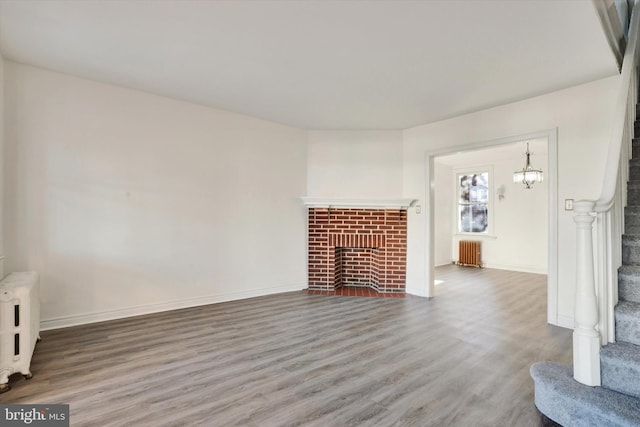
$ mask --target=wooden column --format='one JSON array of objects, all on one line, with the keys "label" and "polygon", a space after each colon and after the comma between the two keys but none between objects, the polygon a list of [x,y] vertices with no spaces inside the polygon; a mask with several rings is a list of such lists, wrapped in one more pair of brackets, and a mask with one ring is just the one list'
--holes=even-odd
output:
[{"label": "wooden column", "polygon": [[592,226],[595,218],[592,214],[596,203],[592,201],[579,201],[574,204],[575,212],[574,221],[577,227],[576,264],[576,281],[574,327],[573,338],[573,355],[574,379],[583,384],[591,386],[600,386],[600,360],[599,356],[600,344],[600,335],[596,328],[598,321],[598,310],[595,289],[594,260]]}]

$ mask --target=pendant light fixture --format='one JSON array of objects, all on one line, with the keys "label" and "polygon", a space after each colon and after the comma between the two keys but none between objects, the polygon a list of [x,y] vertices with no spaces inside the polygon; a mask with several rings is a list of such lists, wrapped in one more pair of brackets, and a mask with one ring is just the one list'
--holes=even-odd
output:
[{"label": "pendant light fixture", "polygon": [[524,184],[527,189],[531,189],[534,183],[543,181],[543,174],[542,170],[538,169],[533,169],[530,163],[530,159],[529,142],[527,142],[526,161],[525,167],[521,170],[514,172],[513,177],[513,183],[520,183]]}]

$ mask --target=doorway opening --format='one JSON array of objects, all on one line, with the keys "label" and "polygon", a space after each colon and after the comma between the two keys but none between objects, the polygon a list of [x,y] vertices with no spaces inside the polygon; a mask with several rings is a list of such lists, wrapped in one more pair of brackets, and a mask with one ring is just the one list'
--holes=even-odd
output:
[{"label": "doorway opening", "polygon": [[[446,286],[446,280],[436,274],[435,266],[449,265],[458,261],[460,241],[478,241],[481,248],[482,267],[547,275],[547,315],[549,323],[557,324],[557,130],[544,131],[467,145],[427,154],[427,199],[431,208],[428,217],[430,234],[427,267],[430,296],[437,296],[436,286]],[[544,180],[527,189],[525,185],[513,182],[513,172],[523,169],[526,159],[525,154],[527,141],[530,147],[532,165],[544,171]],[[475,175],[482,177],[472,201],[468,200],[468,184]]]}]

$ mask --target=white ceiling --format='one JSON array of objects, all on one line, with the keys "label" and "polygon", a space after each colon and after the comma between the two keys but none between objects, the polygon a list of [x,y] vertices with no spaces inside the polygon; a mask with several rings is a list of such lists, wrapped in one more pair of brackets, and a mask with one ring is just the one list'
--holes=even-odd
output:
[{"label": "white ceiling", "polygon": [[403,129],[522,99],[616,74],[616,62],[607,44],[591,0],[483,0],[239,1],[178,1],[42,0],[38,1],[0,0],[0,51],[6,59],[232,111],[306,129]]}]

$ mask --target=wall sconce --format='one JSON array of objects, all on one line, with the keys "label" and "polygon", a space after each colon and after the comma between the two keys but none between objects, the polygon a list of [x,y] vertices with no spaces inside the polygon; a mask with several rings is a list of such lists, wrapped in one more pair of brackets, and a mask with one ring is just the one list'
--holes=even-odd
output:
[{"label": "wall sconce", "polygon": [[506,189],[504,185],[501,185],[497,190],[498,199],[501,201],[504,200],[505,197],[505,193]]}]

